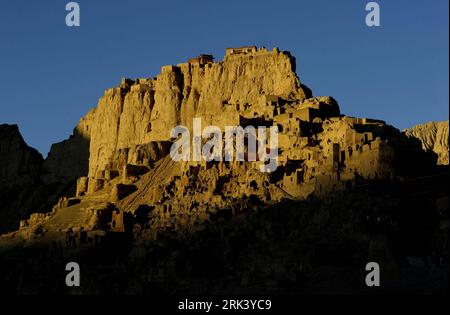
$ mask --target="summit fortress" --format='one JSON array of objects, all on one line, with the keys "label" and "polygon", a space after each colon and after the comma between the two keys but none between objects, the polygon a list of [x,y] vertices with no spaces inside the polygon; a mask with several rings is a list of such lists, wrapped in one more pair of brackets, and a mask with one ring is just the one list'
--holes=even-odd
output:
[{"label": "summit fortress", "polygon": [[[311,90],[302,84],[296,73],[296,60],[289,52],[250,46],[238,48],[228,48],[222,61],[214,62],[214,56],[204,54],[177,65],[163,66],[160,74],[153,78],[123,79],[119,86],[106,90],[95,108],[82,118],[69,139],[53,145],[48,158],[43,162],[39,181],[45,185],[69,184],[76,181],[76,187],[63,194],[58,190],[54,195],[61,198],[46,213],[33,214],[30,219],[22,221],[17,235],[25,239],[32,239],[38,225],[45,231],[83,230],[88,231],[125,231],[126,217],[139,218],[139,227],[148,238],[155,238],[159,230],[195,230],[201,223],[278,203],[285,199],[304,200],[313,197],[322,198],[338,190],[355,189],[370,180],[400,180],[418,172],[417,165],[423,165],[423,170],[436,164],[432,150],[423,151],[420,138],[409,136],[377,119],[351,117],[342,114],[336,100],[329,96],[313,97]],[[179,124],[192,128],[192,120],[197,117],[201,118],[204,125],[277,126],[279,131],[278,152],[278,167],[275,173],[260,173],[256,162],[176,162],[170,159],[169,150],[173,141],[170,137],[170,130]],[[448,127],[445,143],[445,130],[439,136],[439,146],[429,143],[423,148],[448,147]]]}]

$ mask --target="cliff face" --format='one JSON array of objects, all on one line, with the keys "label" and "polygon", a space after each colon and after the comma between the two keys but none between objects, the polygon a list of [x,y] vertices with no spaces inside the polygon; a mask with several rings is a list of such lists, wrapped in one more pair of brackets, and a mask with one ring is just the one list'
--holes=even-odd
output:
[{"label": "cliff face", "polygon": [[422,144],[423,149],[426,151],[431,151],[437,154],[438,159],[437,162],[440,165],[449,165],[449,121],[443,121],[441,122],[429,122],[425,124],[415,126],[409,129],[404,130],[404,133],[409,137],[417,138]]},{"label": "cliff face", "polygon": [[239,116],[253,117],[255,111],[259,111],[258,105],[265,104],[265,96],[273,95],[287,99],[304,100],[309,94],[303,90],[295,73],[295,60],[288,52],[268,51],[263,49],[251,54],[239,54],[226,56],[224,61],[216,63],[198,64],[187,63],[176,66],[164,66],[161,73],[154,79],[123,80],[119,87],[107,90],[100,100],[94,115],[90,118],[92,127],[91,134],[89,176],[95,176],[98,171],[102,171],[112,162],[112,158],[117,150],[128,148],[133,151],[136,146],[153,141],[164,141],[169,139],[171,128],[177,125],[192,127],[192,118],[202,116],[202,123],[222,127],[226,125],[239,125]]}]

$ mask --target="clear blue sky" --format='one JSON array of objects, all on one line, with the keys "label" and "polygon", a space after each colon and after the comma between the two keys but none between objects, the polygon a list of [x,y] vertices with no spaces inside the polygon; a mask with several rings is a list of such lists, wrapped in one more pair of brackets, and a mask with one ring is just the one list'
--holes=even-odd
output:
[{"label": "clear blue sky", "polygon": [[9,1],[1,0],[0,8],[0,123],[17,123],[26,141],[46,156],[51,144],[67,138],[78,121],[90,108],[94,107],[105,89],[119,84],[121,77],[150,77],[159,73],[161,65],[178,63],[201,53],[213,53],[217,59],[222,59],[226,47],[253,44],[270,48],[277,46],[297,56],[297,72],[301,81],[313,90],[314,95],[332,95],[338,100],[342,112],[350,115],[383,119],[401,129],[431,120],[448,120],[449,82],[448,0],[398,0],[378,1],[381,7],[381,28],[368,28],[365,24],[365,0],[254,1],[233,0],[221,1],[174,0],[166,1],[123,0],[119,1],[80,0],[81,14],[81,28],[70,28],[65,25],[65,0],[26,1],[22,0]]}]

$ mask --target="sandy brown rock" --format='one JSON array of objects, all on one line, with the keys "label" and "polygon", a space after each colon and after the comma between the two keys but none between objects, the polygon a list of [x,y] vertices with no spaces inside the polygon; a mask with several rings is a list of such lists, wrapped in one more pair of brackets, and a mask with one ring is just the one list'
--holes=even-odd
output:
[{"label": "sandy brown rock", "polygon": [[289,100],[301,101],[310,96],[308,91],[304,91],[295,72],[295,59],[288,52],[270,51],[261,49],[249,54],[229,55],[221,62],[202,64],[185,63],[175,66],[163,66],[160,74],[155,78],[131,80],[125,78],[119,87],[107,90],[99,101],[95,114],[88,119],[92,121],[90,152],[89,176],[95,176],[97,172],[106,169],[110,163],[114,161],[117,151],[145,144],[151,141],[167,141],[170,137],[170,130],[178,124],[191,127],[193,117],[202,117],[202,123],[220,126],[239,124],[239,115],[249,118],[264,116],[265,112],[261,108],[267,106],[267,97],[275,96]]},{"label": "sandy brown rock", "polygon": [[427,151],[431,151],[437,154],[437,163],[440,165],[449,165],[449,121],[443,121],[441,122],[429,122],[425,124],[415,126],[409,129],[404,130],[404,133],[409,137],[417,138],[422,144],[423,149]]}]

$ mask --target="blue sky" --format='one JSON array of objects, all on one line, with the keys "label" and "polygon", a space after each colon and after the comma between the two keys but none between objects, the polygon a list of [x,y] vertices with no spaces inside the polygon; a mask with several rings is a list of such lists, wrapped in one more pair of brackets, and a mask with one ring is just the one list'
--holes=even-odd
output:
[{"label": "blue sky", "polygon": [[29,0],[1,1],[0,5],[0,123],[18,124],[26,142],[46,156],[51,144],[67,138],[78,121],[89,109],[95,107],[98,99],[106,88],[118,85],[121,77],[148,77],[157,75],[162,65],[182,62],[201,53],[212,53],[220,61],[226,47],[248,45],[275,47],[290,51],[297,59],[297,72],[301,81],[312,89],[314,95],[331,95],[337,99],[344,114],[383,119],[400,129],[431,120],[447,120],[449,97],[449,33],[449,0],[400,0],[378,1],[381,8],[381,27],[371,29],[365,25],[365,6],[368,1],[357,0],[259,1],[229,0],[225,1],[189,0],[154,1],[134,0],[120,1],[80,0],[81,14],[81,27],[71,29],[65,25],[65,0]]}]

